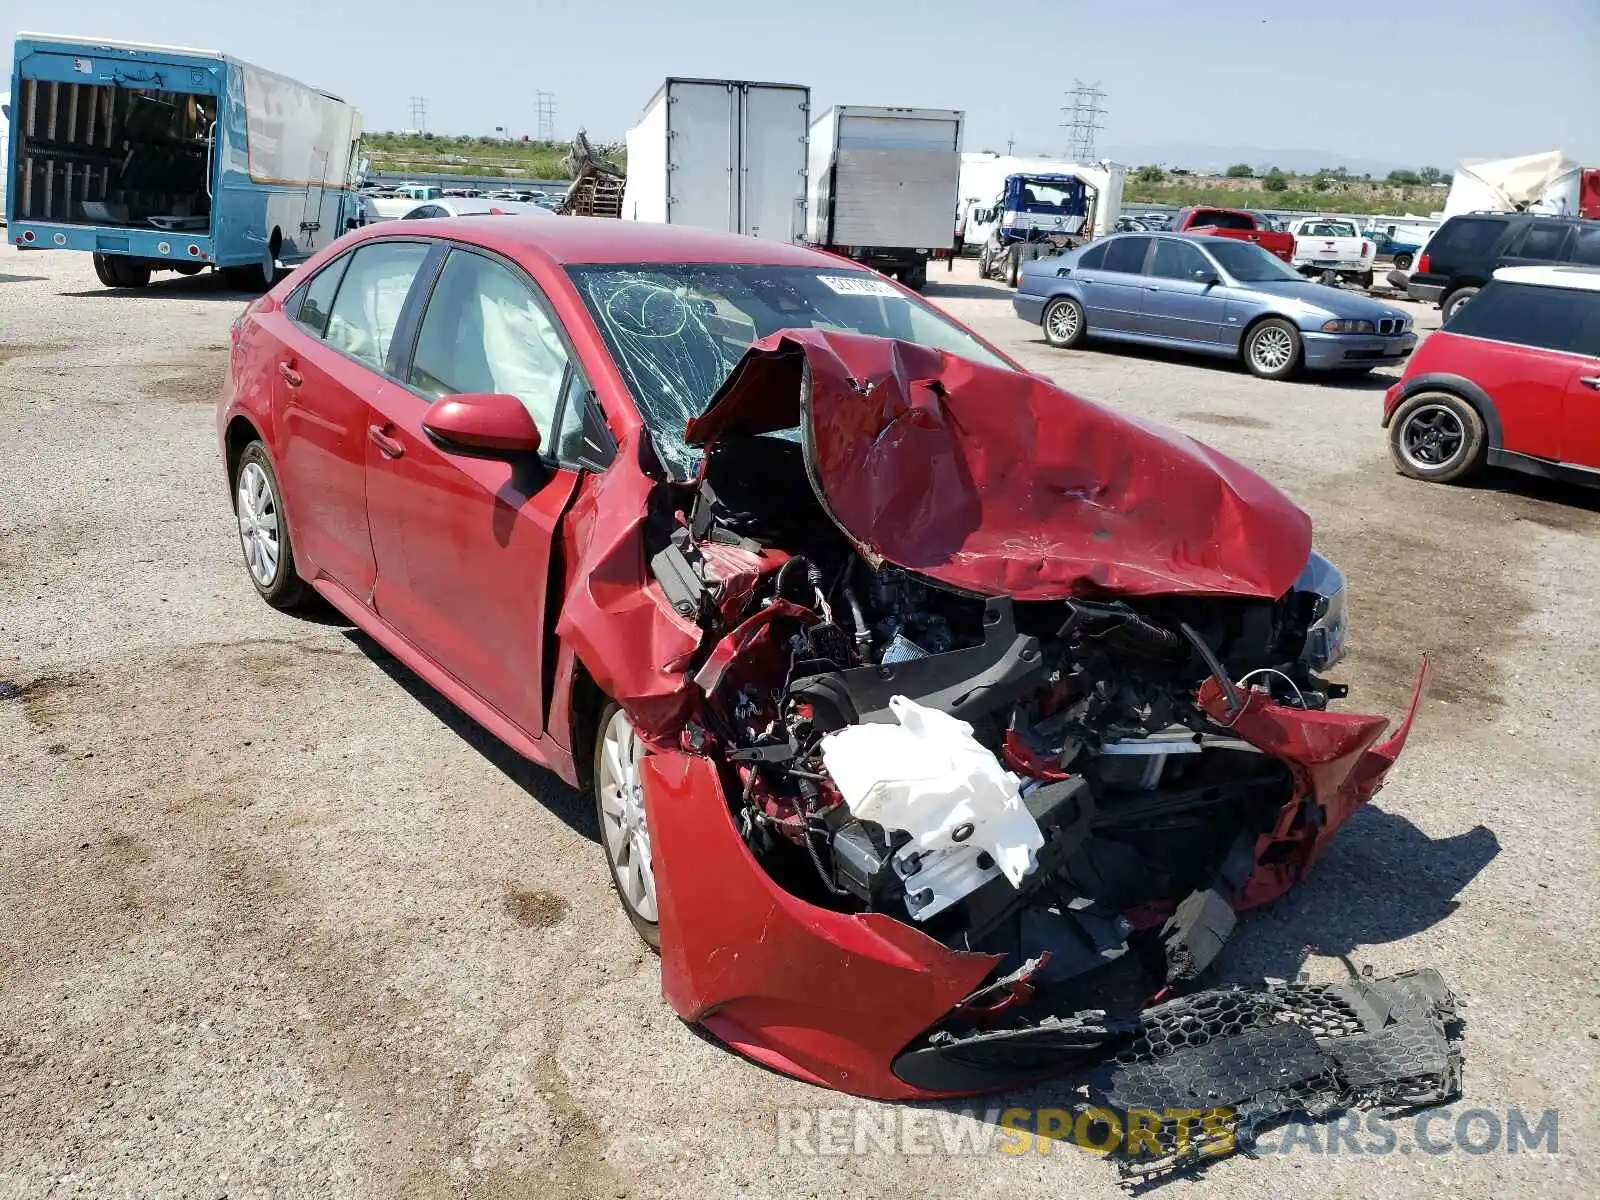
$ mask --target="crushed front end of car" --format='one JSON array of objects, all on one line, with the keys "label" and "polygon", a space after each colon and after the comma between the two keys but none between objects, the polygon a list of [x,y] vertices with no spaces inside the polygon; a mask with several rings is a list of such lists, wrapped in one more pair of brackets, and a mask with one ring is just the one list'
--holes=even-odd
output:
[{"label": "crushed front end of car", "polygon": [[[1039,379],[897,341],[794,330],[756,344],[687,433],[704,452],[695,480],[658,485],[637,528],[660,628],[636,644],[672,647],[672,661],[638,677],[637,721],[653,750],[642,771],[659,914],[663,992],[676,1011],[756,1061],[821,1085],[879,1099],[966,1095],[1096,1069],[1108,1103],[1142,1101],[1167,1086],[1227,1095],[1245,1129],[1281,1108],[1444,1099],[1459,1079],[1459,1028],[1443,982],[1358,981],[1341,991],[1290,985],[1216,989],[1203,981],[1241,913],[1294,886],[1349,815],[1375,794],[1404,745],[1423,689],[1392,736],[1384,718],[1331,711],[1343,690],[1322,677],[1344,652],[1344,578],[1312,549],[1309,519],[1259,477],[1192,440],[1091,405]],[[1392,1048],[1436,1029],[1424,1070]]]}]

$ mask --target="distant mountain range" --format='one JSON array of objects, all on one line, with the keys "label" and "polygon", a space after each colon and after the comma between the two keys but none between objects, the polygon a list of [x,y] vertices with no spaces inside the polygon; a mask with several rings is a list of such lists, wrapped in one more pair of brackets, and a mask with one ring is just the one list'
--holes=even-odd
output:
[{"label": "distant mountain range", "polygon": [[1343,168],[1355,175],[1369,174],[1382,179],[1391,171],[1432,165],[1447,171],[1455,164],[1448,162],[1426,163],[1400,163],[1367,159],[1324,150],[1272,149],[1252,146],[1178,145],[1109,145],[1097,147],[1096,154],[1130,166],[1153,164],[1199,171],[1221,172],[1231,165],[1242,162],[1258,168],[1273,166],[1294,174],[1309,174],[1323,168]]}]

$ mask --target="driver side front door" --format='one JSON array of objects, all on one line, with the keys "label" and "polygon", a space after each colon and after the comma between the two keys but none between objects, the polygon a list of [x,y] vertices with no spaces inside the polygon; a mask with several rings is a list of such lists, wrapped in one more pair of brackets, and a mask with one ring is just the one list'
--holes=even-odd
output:
[{"label": "driver side front door", "polygon": [[[415,343],[397,383],[376,396],[366,470],[370,523],[378,573],[374,604],[380,617],[431,660],[535,741],[544,733],[547,621],[553,590],[562,587],[554,556],[558,527],[577,487],[578,476],[560,436],[565,410],[572,410],[568,428],[581,421],[587,388],[550,308],[529,278],[506,260],[460,246],[450,248],[416,327]],[[539,458],[516,463],[448,454],[433,444],[421,425],[430,405],[445,396],[473,393],[507,393],[523,401],[541,432]]]}]

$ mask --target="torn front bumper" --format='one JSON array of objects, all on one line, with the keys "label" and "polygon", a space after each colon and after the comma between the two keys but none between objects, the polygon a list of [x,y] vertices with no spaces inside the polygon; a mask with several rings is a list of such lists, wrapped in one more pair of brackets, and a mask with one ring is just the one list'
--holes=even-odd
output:
[{"label": "torn front bumper", "polygon": [[[996,956],[955,951],[905,923],[881,914],[851,914],[818,907],[784,890],[751,855],[735,824],[715,762],[703,756],[668,751],[645,759],[642,773],[660,916],[663,994],[681,1018],[700,1024],[735,1050],[767,1066],[829,1088],[878,1099],[933,1098],[997,1090],[1060,1074],[1133,1043],[1162,1010],[1129,1005],[1125,1019],[1106,1018],[1106,997],[1020,1028],[983,1030],[987,1013],[966,1004],[1002,960]],[[1201,690],[1199,704],[1240,737],[1287,763],[1295,781],[1293,796],[1257,843],[1255,868],[1229,901],[1237,911],[1268,902],[1296,883],[1348,816],[1375,793],[1406,742],[1426,683],[1425,663],[1409,711],[1392,737],[1379,741],[1387,722],[1379,717],[1287,708],[1252,690],[1235,713],[1214,683]],[[955,1034],[939,1028],[959,1010]]]}]

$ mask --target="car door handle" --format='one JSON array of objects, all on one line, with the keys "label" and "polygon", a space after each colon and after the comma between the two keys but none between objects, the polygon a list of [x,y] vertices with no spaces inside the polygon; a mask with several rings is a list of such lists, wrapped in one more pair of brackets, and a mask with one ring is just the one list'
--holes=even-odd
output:
[{"label": "car door handle", "polygon": [[1152,285],[1146,285],[1146,290],[1149,292],[1157,292],[1162,291],[1160,287]]},{"label": "car door handle", "polygon": [[369,438],[385,456],[391,459],[401,457],[405,451],[404,444],[388,435],[383,427],[373,424],[369,429]]},{"label": "car door handle", "polygon": [[1600,391],[1600,376],[1593,376],[1589,377],[1580,377],[1580,382],[1591,389]]},{"label": "car door handle", "polygon": [[288,363],[281,361],[278,365],[278,373],[285,383],[292,387],[300,387],[303,381],[301,374]]}]

